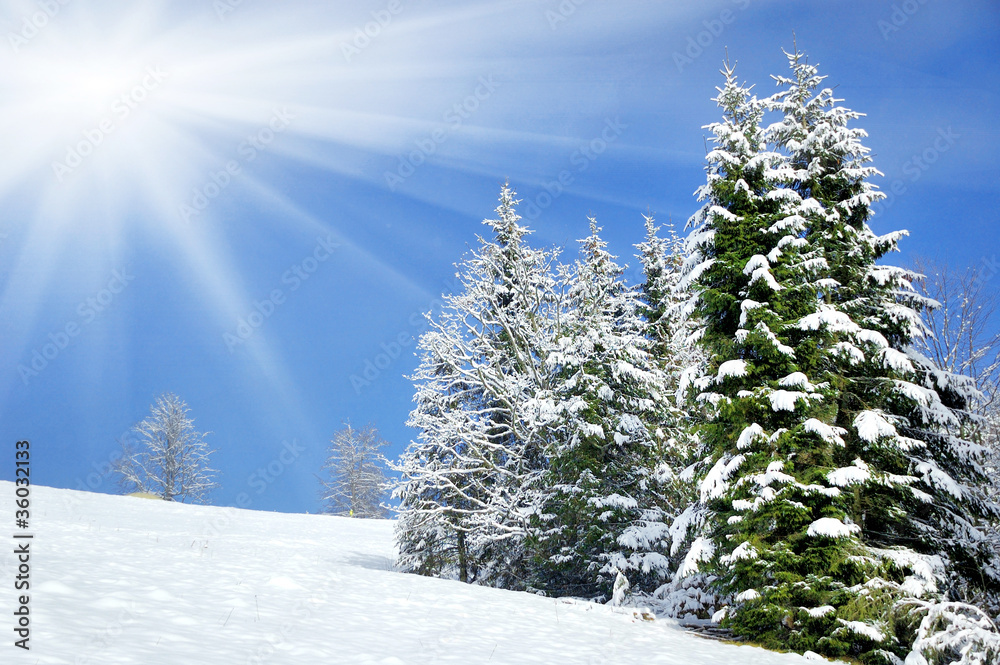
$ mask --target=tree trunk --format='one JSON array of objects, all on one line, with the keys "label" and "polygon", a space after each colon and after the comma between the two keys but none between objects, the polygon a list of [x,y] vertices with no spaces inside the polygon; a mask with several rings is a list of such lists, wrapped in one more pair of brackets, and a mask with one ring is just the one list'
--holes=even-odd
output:
[{"label": "tree trunk", "polygon": [[466,535],[464,531],[458,531],[457,545],[459,562],[459,571],[460,581],[466,583],[468,582],[468,564],[465,540]]}]

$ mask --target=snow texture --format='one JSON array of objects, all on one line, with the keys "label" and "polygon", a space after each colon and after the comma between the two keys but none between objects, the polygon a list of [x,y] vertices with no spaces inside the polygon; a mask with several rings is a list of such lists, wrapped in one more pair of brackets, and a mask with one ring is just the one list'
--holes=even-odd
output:
[{"label": "snow texture", "polygon": [[807,531],[807,536],[818,537],[825,537],[834,538],[847,537],[853,534],[860,532],[860,527],[854,524],[845,524],[837,518],[819,518],[811,524]]},{"label": "snow texture", "polygon": [[[753,271],[750,279],[749,284],[752,285],[759,281],[763,280],[770,290],[776,292],[782,290],[783,288],[776,280],[769,270],[765,267],[759,267]],[[762,257],[766,261],[766,257]]]},{"label": "snow texture", "polygon": [[736,359],[727,361],[721,364],[718,371],[717,380],[721,383],[726,377],[741,377],[746,376],[747,372],[746,369],[747,363],[743,360]]},{"label": "snow texture", "polygon": [[728,487],[728,480],[739,467],[745,459],[742,454],[731,458],[725,456],[719,459],[703,480],[700,487],[701,498],[703,503],[723,495]]},{"label": "snow texture", "polygon": [[800,399],[806,399],[811,396],[805,393],[794,391],[776,390],[768,395],[773,411],[794,411],[796,401]]},{"label": "snow texture", "polygon": [[[393,521],[287,514],[152,501],[36,486],[32,488],[34,541],[45,546],[32,561],[30,663],[41,665],[149,665],[262,663],[285,665],[316,663],[403,665],[430,663],[488,663],[496,665],[601,663],[605,665],[711,665],[734,662],[752,665],[790,665],[807,662],[801,656],[709,641],[686,632],[671,621],[642,621],[633,610],[564,599],[555,599],[394,572]],[[13,515],[14,483],[0,481],[0,510]],[[0,567],[12,571],[17,556],[5,547]]]},{"label": "snow texture", "polygon": [[981,610],[973,606],[957,602],[929,603],[919,602],[913,603],[927,611],[918,629],[912,652],[906,658],[905,665],[926,665],[939,662],[940,655],[947,655],[949,665],[993,665],[1000,660],[1000,634],[990,618]]},{"label": "snow texture", "polygon": [[801,372],[794,372],[779,380],[779,385],[785,387],[802,388],[809,391],[813,391],[815,389],[809,381],[807,376]]},{"label": "snow texture", "polygon": [[822,310],[801,318],[798,323],[798,327],[803,330],[810,330],[814,331],[824,327],[833,332],[856,332],[860,329],[850,318],[847,314],[833,310]]},{"label": "snow texture", "polygon": [[754,423],[744,429],[738,438],[737,443],[737,448],[741,450],[748,448],[757,438],[764,436],[764,429],[759,425]]},{"label": "snow texture", "polygon": [[857,621],[846,621],[838,618],[838,621],[846,627],[849,631],[868,638],[876,642],[881,642],[885,639],[885,635],[880,631],[871,625]]},{"label": "snow texture", "polygon": [[879,438],[890,436],[896,436],[897,432],[894,426],[889,422],[880,414],[874,411],[863,411],[854,419],[854,425],[857,430],[859,436],[863,439],[872,443],[877,442]]},{"label": "snow texture", "polygon": [[748,541],[745,541],[735,548],[731,554],[721,557],[722,563],[731,563],[736,561],[757,559],[759,555],[757,551]]},{"label": "snow texture", "polygon": [[679,579],[695,574],[699,572],[699,563],[710,560],[714,554],[715,548],[711,540],[701,537],[694,540],[683,562],[676,572],[675,577]]},{"label": "snow texture", "polygon": [[853,484],[863,484],[871,478],[871,474],[868,465],[859,458],[854,460],[853,465],[849,467],[845,467],[836,469],[827,473],[827,480],[833,485],[837,487],[846,487]]},{"label": "snow texture", "polygon": [[825,441],[829,443],[834,443],[841,446],[845,445],[842,435],[846,434],[846,431],[842,428],[830,426],[815,418],[810,418],[803,424],[805,431],[817,434]]}]

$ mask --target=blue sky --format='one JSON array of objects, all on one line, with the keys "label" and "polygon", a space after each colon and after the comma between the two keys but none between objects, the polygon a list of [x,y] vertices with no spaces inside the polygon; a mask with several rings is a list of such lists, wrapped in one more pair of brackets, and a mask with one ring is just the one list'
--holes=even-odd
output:
[{"label": "blue sky", "polygon": [[0,2],[0,109],[5,145],[0,170],[0,437],[9,459],[0,463],[0,479],[12,479],[14,441],[27,438],[34,444],[33,477],[36,484],[114,492],[113,480],[103,472],[121,437],[162,391],[173,391],[187,400],[198,429],[209,432],[221,484],[214,503],[231,506],[246,491],[254,508],[295,512],[319,510],[317,479],[328,440],[343,420],[375,423],[398,454],[414,434],[404,424],[412,397],[413,337],[421,331],[420,317],[450,285],[455,266],[493,211],[500,184],[509,177],[538,245],[574,246],[594,213],[614,251],[634,266],[632,244],[642,239],[642,211],[682,226],[697,207],[691,193],[704,181],[705,125],[719,118],[712,98],[725,50],[761,94],[770,94],[793,36],[849,107],[862,112],[883,189],[897,191],[872,222],[876,231],[910,230],[897,263],[926,255],[962,268],[992,266],[1000,250],[997,225],[1000,7],[994,1],[822,2],[600,2],[593,0],[478,2],[367,1],[347,3],[241,0],[114,3]]}]

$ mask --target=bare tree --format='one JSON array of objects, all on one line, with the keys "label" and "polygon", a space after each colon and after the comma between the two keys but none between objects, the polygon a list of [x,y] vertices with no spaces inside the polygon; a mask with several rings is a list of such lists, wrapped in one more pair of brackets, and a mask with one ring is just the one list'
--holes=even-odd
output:
[{"label": "bare tree", "polygon": [[157,495],[165,500],[198,503],[207,503],[209,493],[218,485],[214,481],[215,470],[208,467],[211,452],[204,440],[206,434],[195,431],[193,420],[188,417],[189,408],[182,399],[171,393],[163,393],[150,408],[150,415],[132,428],[134,436],[122,442],[122,457],[115,463],[115,470],[119,475],[119,483],[124,493],[141,492]]},{"label": "bare tree", "polygon": [[980,433],[981,441],[1000,454],[1000,332],[997,325],[997,317],[1000,310],[1000,293],[981,272],[971,269],[958,271],[948,266],[919,258],[915,263],[916,270],[925,276],[916,285],[921,293],[939,304],[926,315],[926,321],[932,335],[924,338],[920,344],[919,350],[926,355],[941,369],[953,374],[970,377],[978,394],[974,393],[966,408],[984,419]]},{"label": "bare tree", "polygon": [[343,428],[336,432],[331,442],[328,459],[323,468],[329,475],[329,480],[323,480],[322,499],[326,502],[324,512],[335,515],[368,518],[379,518],[387,516],[387,510],[382,502],[386,497],[388,486],[385,474],[386,462],[380,451],[389,444],[381,438],[376,428],[371,423],[360,429],[353,428],[349,423],[345,423]]}]

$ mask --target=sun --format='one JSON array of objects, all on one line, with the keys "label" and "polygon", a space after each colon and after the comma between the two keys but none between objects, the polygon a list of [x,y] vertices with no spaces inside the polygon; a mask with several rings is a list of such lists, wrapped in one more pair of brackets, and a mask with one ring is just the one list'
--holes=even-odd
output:
[{"label": "sun", "polygon": [[120,145],[143,139],[134,135],[122,139],[127,119],[153,100],[168,78],[163,64],[173,56],[153,39],[142,46],[106,33],[105,39],[94,39],[84,30],[77,32],[69,30],[71,17],[68,8],[36,35],[33,41],[0,55],[0,86],[6,93],[0,104],[0,117],[17,129],[15,137],[17,159],[0,168],[0,196],[19,183],[15,170],[29,174],[48,166],[48,177],[37,183],[42,199],[58,201],[71,190],[71,186],[52,189],[51,185],[67,185],[67,177],[86,162],[95,163],[95,172],[108,166],[110,157],[122,157]]},{"label": "sun", "polygon": [[124,132],[123,127],[133,113],[140,111],[144,103],[151,99],[169,75],[160,66],[148,66],[139,74],[121,71],[93,70],[89,69],[71,77],[59,91],[61,106],[78,112],[69,123],[72,127],[79,128],[76,137],[71,129],[64,158],[53,160],[52,169],[57,182],[61,183],[91,155],[96,153],[106,142],[115,140],[114,134]]},{"label": "sun", "polygon": [[112,99],[125,102],[131,101],[130,106],[143,101],[163,80],[163,73],[154,74],[151,67],[146,67],[144,79],[135,85],[131,85],[138,80],[136,75],[120,66],[110,65],[104,61],[86,62],[66,73],[64,81],[59,92],[68,104],[90,113],[109,106],[108,101]]},{"label": "sun", "polygon": [[[338,231],[291,200],[269,179],[267,162],[277,157],[316,171],[315,177],[371,178],[342,156],[341,146],[377,154],[412,127],[406,117],[409,95],[400,85],[413,73],[375,61],[368,71],[363,57],[346,62],[339,45],[352,37],[354,24],[340,24],[340,14],[317,6],[315,15],[276,6],[237,9],[220,20],[210,3],[182,7],[154,0],[125,8],[60,2],[61,9],[20,38],[15,48],[0,48],[0,114],[5,130],[5,159],[0,160],[0,224],[4,233],[16,228],[17,246],[5,270],[17,278],[0,285],[0,309],[29,330],[48,294],[84,283],[99,284],[135,243],[155,249],[158,259],[174,262],[199,289],[193,296],[205,300],[220,331],[244,314],[252,295],[225,233],[232,222],[221,199],[249,201],[257,211],[253,224],[274,227],[276,237],[294,244],[299,239]],[[293,394],[279,351],[258,335],[247,347],[249,358]],[[346,244],[345,248],[405,283],[406,279],[371,252]],[[11,16],[35,16],[36,3],[0,0]],[[25,337],[5,340],[14,356],[21,356],[33,341]],[[395,107],[386,103],[386,90],[399,99]],[[368,73],[377,86],[358,86]],[[68,266],[76,283],[67,285]]]}]

